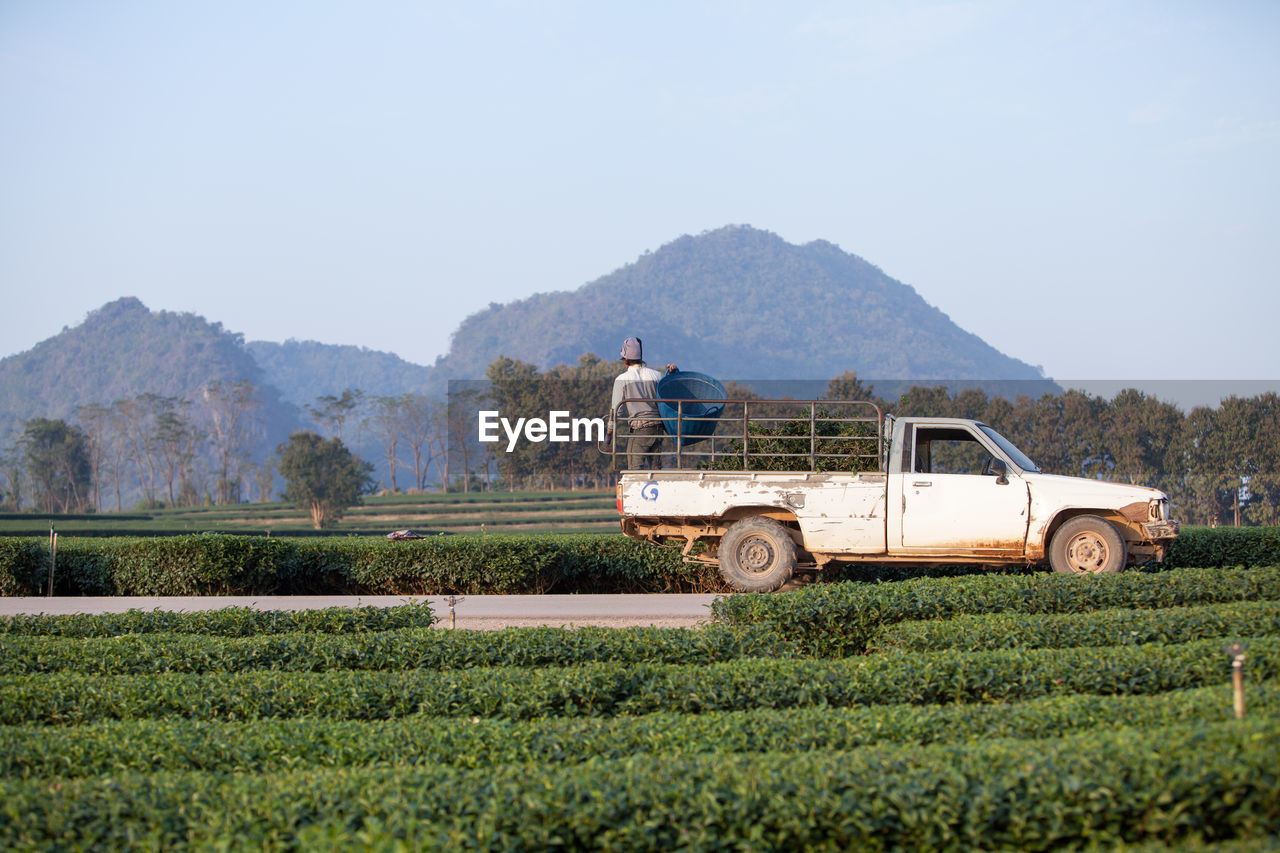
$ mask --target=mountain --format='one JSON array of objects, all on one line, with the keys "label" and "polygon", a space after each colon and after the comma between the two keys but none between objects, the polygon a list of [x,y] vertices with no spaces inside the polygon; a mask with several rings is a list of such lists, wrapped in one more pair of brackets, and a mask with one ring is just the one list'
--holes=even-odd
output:
[{"label": "mountain", "polygon": [[623,267],[573,291],[538,294],[506,305],[493,305],[465,319],[452,336],[450,352],[435,363],[438,374],[459,379],[481,378],[490,361],[502,354],[544,367],[574,362],[585,352],[616,358],[622,340],[633,335],[644,339],[646,359],[734,379],[828,379],[850,370],[875,379],[968,379],[1043,380],[1039,369],[1005,355],[963,329],[905,285],[864,260],[822,239],[797,247],[774,234],[747,226],[730,226],[696,236],[683,236]]},{"label": "mountain", "polygon": [[264,432],[254,455],[260,457],[300,425],[297,410],[283,400],[243,344],[243,337],[192,313],[152,312],[135,297],[116,299],[89,314],[84,322],[36,345],[31,350],[0,360],[0,448],[8,448],[21,433],[25,420],[34,417],[71,419],[79,405],[106,404],[148,393],[198,401],[203,387],[213,382],[234,383],[245,379],[258,389]]},{"label": "mountain", "polygon": [[328,395],[338,396],[347,389],[361,390],[368,396],[398,396],[407,392],[425,393],[431,368],[411,363],[394,354],[355,346],[325,344],[313,341],[298,341],[290,339],[282,343],[255,341],[246,344],[246,349],[271,383],[280,390],[286,400],[302,408],[315,404],[317,398]]},{"label": "mountain", "polygon": [[[249,381],[258,391],[263,429],[252,449],[255,460],[265,458],[292,430],[311,426],[304,410],[320,397],[358,388],[368,397],[444,393],[446,379],[482,379],[489,364],[503,354],[547,368],[593,352],[612,361],[626,336],[642,337],[648,359],[739,381],[814,380],[814,391],[766,393],[817,394],[829,379],[853,369],[885,397],[911,381],[978,380],[993,394],[992,380],[1019,380],[1018,394],[1054,390],[1036,368],[1001,353],[959,326],[909,288],[866,261],[822,240],[796,246],[771,233],[746,226],[731,226],[694,236],[683,236],[576,290],[538,294],[504,305],[495,304],[465,319],[451,337],[450,351],[430,367],[412,364],[391,353],[305,341],[245,343],[242,336],[192,313],[152,312],[136,298],[120,298],[89,314],[83,323],[0,362],[0,453],[13,449],[27,418],[72,418],[78,406],[111,403],[148,393],[197,401],[207,383]],[[382,457],[375,430],[357,430],[348,439],[356,451],[371,461]],[[378,478],[386,479],[385,462],[379,462]]]}]

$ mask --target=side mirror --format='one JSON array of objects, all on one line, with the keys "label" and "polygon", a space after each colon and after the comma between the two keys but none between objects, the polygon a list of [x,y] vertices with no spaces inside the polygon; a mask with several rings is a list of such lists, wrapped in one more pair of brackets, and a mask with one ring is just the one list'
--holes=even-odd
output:
[{"label": "side mirror", "polygon": [[996,482],[1000,485],[1007,485],[1009,482],[1007,475],[1007,466],[1004,460],[992,458],[990,465],[990,469],[991,473],[995,474],[997,478]]}]

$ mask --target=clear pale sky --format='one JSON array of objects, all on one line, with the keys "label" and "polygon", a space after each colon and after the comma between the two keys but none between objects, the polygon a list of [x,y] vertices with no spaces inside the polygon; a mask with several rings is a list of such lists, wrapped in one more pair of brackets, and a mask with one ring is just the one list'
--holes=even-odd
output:
[{"label": "clear pale sky", "polygon": [[446,350],[455,325],[487,304],[582,285],[683,234],[748,223],[797,244],[823,238],[875,264],[995,347],[1058,378],[1280,379],[1280,2],[1246,2],[402,2],[0,0],[0,357],[26,350],[119,296],[136,296],[154,310],[194,311],[252,340],[309,339],[381,349],[427,365]]}]

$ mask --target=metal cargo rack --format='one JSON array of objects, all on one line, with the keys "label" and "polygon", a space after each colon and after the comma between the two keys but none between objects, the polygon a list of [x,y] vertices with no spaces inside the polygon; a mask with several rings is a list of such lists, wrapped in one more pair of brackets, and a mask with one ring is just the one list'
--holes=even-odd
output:
[{"label": "metal cargo rack", "polygon": [[[878,406],[868,401],[765,399],[711,400],[664,398],[626,398],[619,403],[614,419],[617,428],[609,441],[598,445],[599,451],[613,458],[613,468],[619,469],[619,456],[626,466],[628,432],[621,431],[628,419],[620,415],[628,402],[658,403],[674,411],[674,417],[664,417],[665,433],[661,437],[660,467],[669,470],[786,470],[791,471],[884,470],[884,432],[886,416]],[[718,414],[710,416],[688,413],[704,410],[710,405],[722,407]],[[794,466],[784,462],[795,458]]]}]

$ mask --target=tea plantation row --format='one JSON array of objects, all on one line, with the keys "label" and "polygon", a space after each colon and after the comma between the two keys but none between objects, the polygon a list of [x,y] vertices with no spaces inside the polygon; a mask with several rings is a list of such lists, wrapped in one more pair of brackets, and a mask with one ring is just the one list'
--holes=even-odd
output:
[{"label": "tea plantation row", "polygon": [[[656,592],[725,592],[726,588],[713,566],[683,563],[679,548],[658,548],[614,534],[462,535],[400,541],[363,537],[283,538],[205,534],[164,537],[60,538],[54,575],[55,594],[92,596],[334,594],[379,595],[504,594]],[[1199,528],[1185,531],[1173,544],[1161,568],[1277,565],[1280,561],[1280,528]],[[35,595],[48,591],[50,556],[47,538],[0,537],[0,596]],[[894,580],[917,576],[974,573],[979,567],[912,568],[834,564],[824,571],[824,579]]]},{"label": "tea plantation row", "polygon": [[[747,657],[802,658],[801,644],[784,638],[767,625],[737,627],[713,625],[698,631],[644,628],[614,630],[586,627],[569,632],[547,627],[469,635],[422,628],[342,635],[296,633],[263,635],[242,640],[184,634],[126,635],[96,639],[0,634],[0,675],[65,672],[112,675],[130,674],[238,672],[253,670],[308,672],[332,670],[464,669],[503,666],[567,666],[604,660],[616,664],[709,664]],[[1256,601],[1152,611],[1122,609],[1059,615],[992,614],[905,622],[880,630],[870,643],[872,650],[913,651],[1129,646],[1157,642],[1180,643],[1223,636],[1280,635],[1280,601]]]},{"label": "tea plantation row", "polygon": [[[289,615],[236,610],[213,614],[14,618],[0,625],[0,844],[7,849],[905,849],[1048,849],[1239,843],[1252,850],[1280,845],[1280,567],[1257,566],[1084,577],[1003,575],[821,585],[774,596],[734,596],[717,602],[715,623],[700,629],[515,629],[487,634],[441,630],[422,606]],[[1247,717],[1233,718],[1227,642],[1247,642]]]},{"label": "tea plantation row", "polygon": [[324,531],[314,530],[306,507],[285,503],[250,503],[78,514],[53,514],[0,512],[0,536],[47,536],[51,525],[62,534],[77,537],[173,536],[209,531],[250,536],[362,536],[381,537],[394,530],[408,528],[420,533],[536,530],[561,533],[610,532],[618,530],[614,491],[598,491],[430,493],[365,496],[361,505],[349,508],[342,519]]}]

